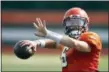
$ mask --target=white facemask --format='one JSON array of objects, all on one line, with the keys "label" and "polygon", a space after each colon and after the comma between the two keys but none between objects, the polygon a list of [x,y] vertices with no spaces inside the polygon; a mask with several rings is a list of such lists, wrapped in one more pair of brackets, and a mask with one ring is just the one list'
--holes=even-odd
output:
[{"label": "white facemask", "polygon": [[82,32],[78,30],[74,30],[70,32],[69,35],[71,37],[76,39],[79,38],[79,37],[81,33]]},{"label": "white facemask", "polygon": [[68,36],[76,39],[79,38],[79,37],[82,32],[82,28],[83,28],[85,24],[85,20],[82,18],[78,16],[72,16],[72,18],[69,18],[64,21],[65,30],[65,34],[68,35]]}]

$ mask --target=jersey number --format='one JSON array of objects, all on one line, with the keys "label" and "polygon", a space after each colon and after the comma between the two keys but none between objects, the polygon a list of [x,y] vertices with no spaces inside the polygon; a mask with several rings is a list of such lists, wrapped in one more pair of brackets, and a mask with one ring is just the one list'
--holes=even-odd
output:
[{"label": "jersey number", "polygon": [[62,53],[61,58],[62,63],[62,67],[66,67],[67,66],[67,62],[66,55],[65,51],[69,49],[66,47],[65,47]]},{"label": "jersey number", "polygon": [[64,53],[63,52],[61,57],[62,63],[62,67],[66,67],[67,65],[66,54]]}]

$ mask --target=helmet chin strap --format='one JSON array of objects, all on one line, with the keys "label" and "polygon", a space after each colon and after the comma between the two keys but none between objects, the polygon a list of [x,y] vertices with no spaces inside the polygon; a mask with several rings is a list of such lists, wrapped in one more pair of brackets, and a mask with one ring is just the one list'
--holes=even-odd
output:
[{"label": "helmet chin strap", "polygon": [[79,30],[71,30],[73,31],[69,32],[68,36],[69,34],[69,37],[75,38],[73,39],[78,39],[82,32]]}]

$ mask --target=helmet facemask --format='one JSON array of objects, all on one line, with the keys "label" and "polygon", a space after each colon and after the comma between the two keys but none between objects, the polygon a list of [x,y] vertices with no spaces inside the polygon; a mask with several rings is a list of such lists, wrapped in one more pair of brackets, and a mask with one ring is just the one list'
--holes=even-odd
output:
[{"label": "helmet facemask", "polygon": [[76,15],[76,16],[67,17],[64,21],[63,24],[65,28],[65,34],[69,36],[70,37],[77,39],[78,39],[81,34],[82,33],[86,30],[86,26],[87,26],[85,19],[86,18],[81,18],[81,17]]}]

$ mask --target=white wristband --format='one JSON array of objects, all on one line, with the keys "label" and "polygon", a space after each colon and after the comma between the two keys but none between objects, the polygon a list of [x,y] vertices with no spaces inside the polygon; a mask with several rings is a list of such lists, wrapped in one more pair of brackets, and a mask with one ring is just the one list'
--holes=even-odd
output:
[{"label": "white wristband", "polygon": [[46,37],[56,41],[57,44],[59,44],[61,40],[63,37],[63,36],[57,33],[47,30],[47,34]]},{"label": "white wristband", "polygon": [[45,40],[41,39],[40,40],[36,40],[37,43],[38,41],[38,43],[42,49],[43,48],[45,47]]}]

